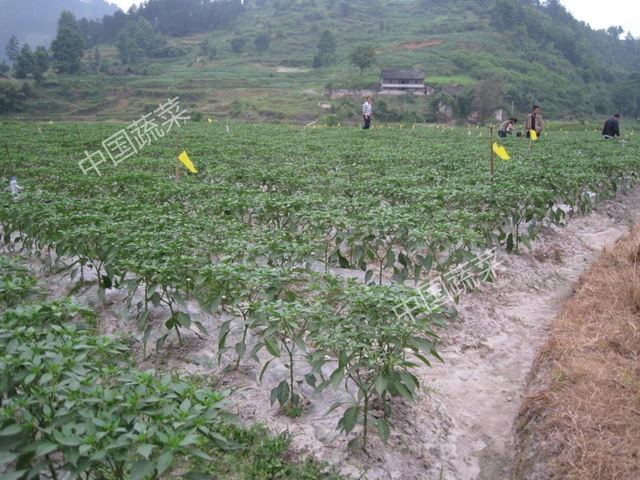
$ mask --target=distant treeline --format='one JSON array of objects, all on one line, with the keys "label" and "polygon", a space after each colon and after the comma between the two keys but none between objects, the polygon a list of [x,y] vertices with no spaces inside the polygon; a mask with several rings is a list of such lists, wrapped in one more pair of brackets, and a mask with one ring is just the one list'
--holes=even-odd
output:
[{"label": "distant treeline", "polygon": [[514,34],[518,42],[514,46],[526,48],[527,44],[534,44],[546,48],[552,47],[561,52],[565,59],[580,69],[580,75],[585,82],[598,81],[614,82],[615,77],[610,67],[616,65],[629,70],[637,70],[640,65],[640,50],[631,33],[627,33],[624,42],[619,39],[625,30],[620,26],[611,26],[607,29],[595,30],[582,21],[576,20],[558,0],[549,0],[543,3],[538,0],[495,0],[491,9],[491,22],[497,29]]},{"label": "distant treeline", "polygon": [[112,15],[105,15],[100,21],[83,19],[78,22],[78,31],[85,41],[87,48],[91,48],[101,43],[113,43],[128,22],[136,21],[143,17],[153,28],[156,33],[176,37],[189,35],[195,33],[211,31],[224,27],[241,15],[245,8],[241,0],[149,0],[138,7],[132,6],[126,13],[118,11]]}]

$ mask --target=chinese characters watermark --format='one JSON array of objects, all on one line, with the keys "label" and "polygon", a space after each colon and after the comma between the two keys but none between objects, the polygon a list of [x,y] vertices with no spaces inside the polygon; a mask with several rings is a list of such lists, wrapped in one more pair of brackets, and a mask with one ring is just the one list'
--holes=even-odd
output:
[{"label": "chinese characters watermark", "polygon": [[428,314],[440,309],[448,302],[455,302],[461,294],[478,288],[480,284],[494,278],[495,270],[501,263],[497,258],[497,252],[495,248],[484,252],[448,271],[438,279],[425,282],[416,289],[416,296],[403,299],[401,304],[393,310],[400,319],[407,316],[412,319],[415,311]]},{"label": "chinese characters watermark", "polygon": [[[115,166],[137,154],[142,149],[150,145],[153,141],[163,137],[171,131],[174,125],[179,129],[181,121],[185,121],[190,118],[185,115],[187,110],[181,110],[178,102],[179,96],[169,100],[166,104],[160,104],[158,109],[146,115],[102,142],[102,147]],[[85,150],[85,158],[78,163],[85,175],[93,169],[98,175],[102,175],[98,166],[108,161],[102,150],[98,150],[91,154]]]}]

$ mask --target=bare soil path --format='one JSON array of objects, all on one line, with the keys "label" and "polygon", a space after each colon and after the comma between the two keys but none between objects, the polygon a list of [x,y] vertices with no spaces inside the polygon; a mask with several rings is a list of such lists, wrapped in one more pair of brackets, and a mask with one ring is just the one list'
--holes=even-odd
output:
[{"label": "bare soil path", "polygon": [[574,285],[605,245],[612,244],[628,232],[628,226],[640,219],[640,188],[627,195],[608,202],[591,215],[570,219],[566,228],[549,228],[534,246],[534,252],[504,258],[504,262],[498,269],[500,276],[496,283],[483,288],[482,292],[463,297],[459,306],[460,316],[447,346],[440,352],[447,363],[435,366],[430,373],[439,398],[446,406],[453,425],[449,437],[451,455],[443,460],[447,478],[474,479],[513,479],[514,424],[523,397],[526,393],[525,381],[539,348],[543,345],[551,323],[560,311],[562,303],[572,294]]}]

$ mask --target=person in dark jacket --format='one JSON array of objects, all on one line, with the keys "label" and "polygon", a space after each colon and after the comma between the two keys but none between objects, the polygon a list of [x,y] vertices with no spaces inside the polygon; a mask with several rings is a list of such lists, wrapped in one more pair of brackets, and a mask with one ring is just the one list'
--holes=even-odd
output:
[{"label": "person in dark jacket", "polygon": [[605,122],[604,127],[602,134],[605,139],[609,139],[615,136],[620,136],[619,129],[619,121],[620,115],[616,113],[616,114]]},{"label": "person in dark jacket", "polygon": [[544,127],[544,123],[542,117],[539,113],[539,107],[535,104],[532,109],[532,113],[527,116],[525,126],[526,133],[526,137],[529,138],[530,136],[530,131],[534,130],[537,136],[540,136],[540,133]]}]

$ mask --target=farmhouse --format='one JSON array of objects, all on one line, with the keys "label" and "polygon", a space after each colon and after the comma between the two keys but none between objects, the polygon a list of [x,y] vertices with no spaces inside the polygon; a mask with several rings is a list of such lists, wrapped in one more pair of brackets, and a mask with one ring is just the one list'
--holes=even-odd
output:
[{"label": "farmhouse", "polygon": [[425,76],[425,72],[421,70],[391,70],[383,69],[381,72],[381,89],[380,94],[401,94],[410,92],[422,94],[427,94],[427,90],[424,83]]}]

